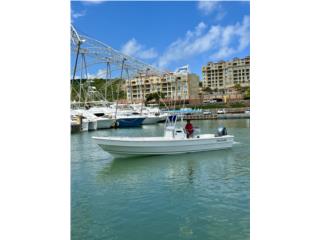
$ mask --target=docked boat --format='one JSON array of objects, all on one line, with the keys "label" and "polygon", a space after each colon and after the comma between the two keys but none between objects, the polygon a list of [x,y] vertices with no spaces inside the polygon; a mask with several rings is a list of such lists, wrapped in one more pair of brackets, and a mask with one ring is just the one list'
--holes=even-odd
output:
[{"label": "docked boat", "polygon": [[82,132],[88,131],[89,125],[89,121],[87,119],[84,119],[82,120],[81,129]]},{"label": "docked boat", "polygon": [[112,119],[105,117],[99,117],[95,120],[97,120],[97,129],[107,129],[112,127],[115,121]]},{"label": "docked boat", "polygon": [[97,120],[95,119],[89,119],[91,118],[87,119],[88,121],[88,131],[92,131],[97,130]]},{"label": "docked boat", "polygon": [[179,154],[186,153],[207,151],[231,148],[234,142],[234,136],[227,134],[226,128],[223,127],[219,128],[216,134],[200,134],[194,133],[192,137],[188,138],[186,133],[182,127],[176,127],[177,118],[172,122],[168,117],[165,126],[164,136],[160,137],[93,137],[94,141],[104,150],[116,158],[125,157],[145,155],[158,155]]},{"label": "docked boat", "polygon": [[133,108],[132,115],[145,117],[145,118],[142,123],[142,125],[145,125],[156,124],[160,121],[161,121],[160,113],[160,109],[156,108],[147,107],[142,104],[138,105],[136,105],[132,104],[132,110]]},{"label": "docked boat", "polygon": [[97,129],[106,129],[110,128],[114,125],[115,121],[116,120],[112,119],[112,115],[107,111],[107,108],[103,107],[93,107],[88,110],[88,112],[92,113],[95,117],[96,115],[97,125]]},{"label": "docked boat", "polygon": [[142,124],[144,125],[155,124],[157,123],[161,120],[160,116],[157,116],[149,114],[150,115],[146,115],[144,120]]},{"label": "docked boat", "polygon": [[163,113],[159,114],[159,119],[158,123],[164,123],[165,122],[167,117],[168,117],[168,114],[166,113]]},{"label": "docked boat", "polygon": [[116,120],[116,126],[121,128],[132,127],[140,127],[145,119],[145,117],[139,116],[118,116]]}]

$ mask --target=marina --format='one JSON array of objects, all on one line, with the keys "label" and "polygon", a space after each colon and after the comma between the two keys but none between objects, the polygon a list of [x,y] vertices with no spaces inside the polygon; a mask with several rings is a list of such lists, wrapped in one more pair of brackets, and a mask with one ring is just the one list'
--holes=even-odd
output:
[{"label": "marina", "polygon": [[[161,62],[163,58],[152,49],[139,56],[135,53],[146,47],[138,44],[134,38],[121,47],[110,39],[118,36],[118,31],[111,34],[104,32],[90,36],[72,23],[70,35],[71,39],[72,73],[70,84],[71,173],[71,239],[117,239],[130,240],[153,239],[169,240],[174,239],[249,239],[249,222],[250,117],[250,56],[240,58],[236,57],[229,61],[220,61],[210,62],[212,56],[203,57],[200,62],[196,57],[185,59],[176,64],[158,63],[156,59],[149,61],[150,53]],[[199,35],[206,27],[203,22],[196,27],[195,34],[189,31],[186,36],[190,37]],[[242,23],[247,29],[248,17],[244,15]],[[115,50],[109,43],[118,47]],[[192,72],[189,64],[195,67]]]},{"label": "marina", "polygon": [[93,140],[92,136],[135,137],[159,137],[163,135],[164,122],[154,125],[143,125],[138,128],[128,128],[108,129],[71,135],[71,216],[71,231],[72,239],[130,239],[134,240],[145,239],[249,239],[249,189],[250,147],[250,119],[231,119],[229,120],[209,120],[193,121],[194,126],[200,128],[202,133],[207,134],[215,133],[217,128],[222,125],[228,129],[228,133],[234,135],[235,145],[230,149],[206,152],[159,156],[150,156],[116,159],[101,149]]},{"label": "marina", "polygon": [[[216,111],[209,111],[197,110],[191,114],[181,114],[181,111],[162,111],[158,108],[153,107],[153,108],[150,107],[148,111],[154,111],[154,114],[137,114],[134,112],[130,112],[126,111],[122,113],[120,109],[117,120],[115,116],[112,117],[113,108],[104,108],[104,110],[97,111],[100,108],[93,108],[88,110],[82,109],[75,110],[71,110],[71,133],[104,129],[117,128],[140,127],[143,125],[151,125],[158,124],[165,121],[167,117],[175,116],[174,114],[179,114],[178,116],[183,116],[183,120],[206,120],[229,119],[250,119],[250,112],[245,109],[237,109],[239,110],[232,109],[223,114],[217,114]],[[91,113],[94,112],[103,112],[107,112],[102,114],[98,113]]]}]

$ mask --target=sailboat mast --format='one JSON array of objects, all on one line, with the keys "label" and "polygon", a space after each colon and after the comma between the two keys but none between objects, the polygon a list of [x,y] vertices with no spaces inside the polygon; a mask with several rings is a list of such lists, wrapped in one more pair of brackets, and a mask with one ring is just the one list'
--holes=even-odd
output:
[{"label": "sailboat mast", "polygon": [[122,63],[120,77],[120,82],[118,84],[118,90],[117,94],[116,107],[115,115],[115,119],[117,119],[118,104],[119,98],[120,86],[122,78],[123,71],[124,65],[125,60],[126,62],[126,58],[123,58]]},{"label": "sailboat mast", "polygon": [[133,101],[132,88],[131,80],[129,76],[129,72],[127,67],[126,69],[127,77],[128,82],[129,82],[130,96],[130,102],[132,105]]},{"label": "sailboat mast", "polygon": [[139,90],[141,91],[141,95],[143,95],[141,103],[140,114],[142,114],[142,111],[144,103],[144,93],[142,89],[142,81],[143,83],[142,75],[143,74],[139,73],[140,79],[139,89],[140,88]]},{"label": "sailboat mast", "polygon": [[106,75],[105,86],[105,98],[104,96],[105,100],[105,104],[107,101],[107,82],[109,74],[109,70],[108,65],[109,65],[109,61],[107,61]]}]

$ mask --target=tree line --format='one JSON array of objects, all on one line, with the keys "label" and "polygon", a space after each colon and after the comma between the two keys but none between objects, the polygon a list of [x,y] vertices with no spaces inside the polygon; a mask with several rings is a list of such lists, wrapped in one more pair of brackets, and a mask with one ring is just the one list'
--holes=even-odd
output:
[{"label": "tree line", "polygon": [[[91,101],[96,101],[103,100],[114,101],[118,99],[126,99],[127,96],[125,91],[123,91],[122,86],[125,81],[119,78],[105,80],[107,79],[97,78],[95,79],[81,79],[81,97],[80,101],[82,102],[86,99],[90,98]],[[71,81],[71,101],[79,101],[80,87],[80,79],[75,79]]]}]

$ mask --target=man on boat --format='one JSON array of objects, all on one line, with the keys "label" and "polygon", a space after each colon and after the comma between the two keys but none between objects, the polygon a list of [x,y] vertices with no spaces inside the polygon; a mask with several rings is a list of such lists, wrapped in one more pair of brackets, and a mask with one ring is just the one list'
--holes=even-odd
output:
[{"label": "man on boat", "polygon": [[192,137],[193,131],[193,125],[192,125],[190,120],[187,120],[187,123],[185,127],[185,130],[187,134],[187,138],[188,138]]}]

